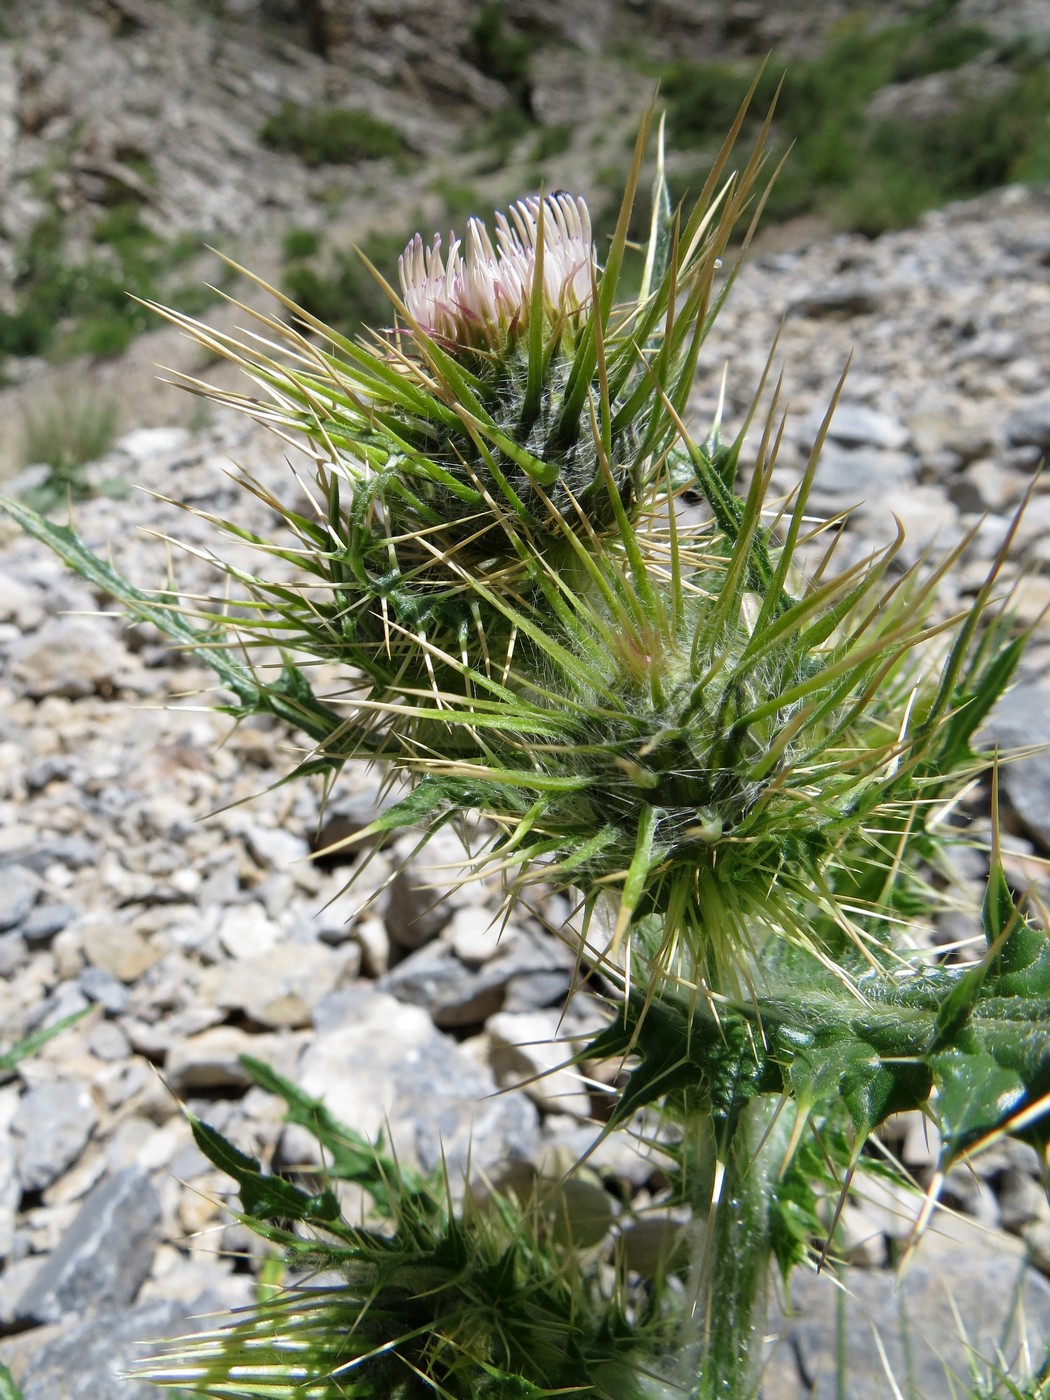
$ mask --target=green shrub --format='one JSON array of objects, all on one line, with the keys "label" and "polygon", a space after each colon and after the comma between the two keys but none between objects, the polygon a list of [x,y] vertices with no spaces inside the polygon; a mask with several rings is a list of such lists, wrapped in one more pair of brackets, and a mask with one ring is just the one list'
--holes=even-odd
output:
[{"label": "green shrub", "polygon": [[138,204],[127,200],[101,214],[92,225],[92,241],[98,251],[78,262],[70,261],[65,220],[56,206],[50,207],[28,234],[17,254],[14,284],[15,304],[11,311],[0,313],[0,355],[48,354],[60,360],[81,353],[103,358],[121,353],[135,336],[151,324],[149,314],[135,298],[188,300],[185,310],[198,314],[215,296],[196,285],[180,295],[167,288],[171,270],[196,254],[200,242],[188,234],[168,242],[144,224]]},{"label": "green shrub", "polygon": [[556,124],[541,129],[533,148],[531,158],[534,163],[541,164],[563,154],[570,148],[573,128],[568,124]]},{"label": "green shrub", "polygon": [[500,172],[512,159],[519,144],[536,131],[536,124],[528,111],[518,105],[509,105],[495,111],[486,120],[470,130],[464,142],[464,149],[482,152],[482,157],[475,168],[475,174],[484,175]]},{"label": "green shrub", "polygon": [[406,140],[394,126],[366,112],[345,108],[312,108],[288,101],[276,115],[267,119],[258,135],[262,143],[273,149],[295,155],[311,168],[329,164],[353,164],[365,160],[396,156],[408,150]]},{"label": "green shrub", "polygon": [[[816,211],[842,226],[871,234],[910,223],[928,208],[1012,181],[1050,179],[1050,60],[1030,41],[999,48],[983,28],[952,23],[953,3],[931,4],[901,23],[874,32],[865,16],[853,15],[837,27],[823,56],[786,67],[775,113],[774,142],[783,149],[792,144],[792,158],[771,192],[767,214],[776,220]],[[752,67],[681,62],[661,69],[661,91],[668,105],[670,135],[675,145],[705,147],[717,140],[734,117],[755,74]],[[985,54],[1018,75],[1011,90],[984,99],[962,94],[956,107],[926,121],[873,121],[869,114],[871,98],[887,85],[954,70]],[[769,108],[781,77],[781,64],[774,60],[760,74],[752,107],[753,122]],[[695,183],[707,174],[703,166]]]},{"label": "green shrub", "polygon": [[286,233],[282,242],[282,251],[286,260],[302,258],[311,256],[317,252],[321,243],[321,236],[316,230],[301,228],[293,228]]},{"label": "green shrub", "polygon": [[111,207],[93,223],[92,238],[95,243],[108,246],[119,252],[139,254],[145,246],[159,242],[158,236],[143,222],[140,209],[136,203],[129,201]]},{"label": "green shrub", "polygon": [[518,92],[526,91],[530,75],[532,45],[528,39],[506,23],[505,4],[498,0],[488,0],[472,30],[469,56],[486,75]]},{"label": "green shrub", "polygon": [[[363,324],[384,325],[390,322],[390,302],[355,250],[339,250],[325,268],[305,262],[294,262],[285,268],[281,290],[305,311],[332,326],[343,334],[352,336],[358,332]],[[361,241],[361,251],[389,280],[396,280],[396,261],[404,246],[404,239],[399,235],[371,233]]]},{"label": "green shrub", "polygon": [[443,207],[442,212],[436,221],[440,225],[447,222],[453,223],[481,213],[487,201],[474,184],[459,184],[446,175],[439,175],[430,182],[430,190],[441,199]]},{"label": "green shrub", "polygon": [[89,388],[54,398],[24,411],[21,450],[22,465],[46,464],[50,471],[44,481],[26,494],[27,503],[45,513],[73,499],[82,499],[93,493],[84,471],[86,465],[103,457],[112,445],[117,425],[117,402]]}]

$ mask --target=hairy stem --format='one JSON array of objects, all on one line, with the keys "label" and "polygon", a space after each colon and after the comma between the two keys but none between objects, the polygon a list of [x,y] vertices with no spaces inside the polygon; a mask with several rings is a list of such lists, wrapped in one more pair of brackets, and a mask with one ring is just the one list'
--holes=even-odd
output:
[{"label": "hairy stem", "polygon": [[687,1393],[695,1400],[747,1400],[757,1392],[772,1251],[770,1202],[783,1143],[778,1133],[768,1131],[775,1102],[765,1098],[753,1102],[739,1120],[715,1166],[708,1203],[707,1229],[694,1235],[694,1248],[701,1252],[694,1262],[695,1296],[693,1323],[698,1338],[688,1362],[694,1374]]}]

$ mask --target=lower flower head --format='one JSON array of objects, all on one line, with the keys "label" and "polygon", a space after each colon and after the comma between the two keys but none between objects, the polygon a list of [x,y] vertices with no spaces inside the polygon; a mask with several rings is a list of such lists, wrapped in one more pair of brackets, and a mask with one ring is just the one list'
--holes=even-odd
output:
[{"label": "lower flower head", "polygon": [[454,348],[501,349],[525,330],[531,310],[541,237],[543,315],[553,327],[579,314],[591,298],[595,260],[589,213],[583,198],[560,193],[543,198],[527,197],[511,207],[508,215],[496,214],[496,247],[483,221],[470,218],[464,240],[452,235],[447,255],[443,255],[440,234],[427,247],[418,232],[399,259],[399,273],[405,306],[412,320],[427,333]]}]

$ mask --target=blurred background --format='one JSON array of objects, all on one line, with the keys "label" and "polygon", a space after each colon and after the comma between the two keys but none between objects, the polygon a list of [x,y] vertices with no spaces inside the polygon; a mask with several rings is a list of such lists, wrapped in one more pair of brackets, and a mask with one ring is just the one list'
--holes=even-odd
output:
[{"label": "blurred background", "polygon": [[907,226],[932,207],[1009,183],[1050,181],[1050,7],[1037,0],[890,0],[866,8],[823,0],[492,0],[0,0],[0,412],[10,428],[0,441],[0,477],[47,463],[30,483],[39,505],[78,490],[78,464],[100,458],[118,434],[143,423],[201,426],[202,408],[156,383],[156,361],[194,370],[193,353],[133,296],[223,321],[218,293],[236,280],[205,244],[248,266],[344,332],[390,318],[383,294],[352,250],[356,243],[390,279],[408,235],[456,226],[541,186],[584,192],[601,242],[611,229],[640,111],[657,88],[666,107],[674,194],[696,191],[752,77],[765,60],[753,109],[756,125],[783,79],[773,131],[773,152],[794,150],[770,197],[762,237],[766,248],[797,248],[838,229],[872,235]]}]

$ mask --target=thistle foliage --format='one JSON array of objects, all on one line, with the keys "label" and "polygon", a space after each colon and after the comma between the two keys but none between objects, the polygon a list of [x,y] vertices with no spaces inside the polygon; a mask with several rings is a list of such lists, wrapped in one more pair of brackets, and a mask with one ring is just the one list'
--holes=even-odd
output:
[{"label": "thistle foliage", "polygon": [[[561,195],[523,201],[491,239],[476,221],[460,246],[409,244],[391,300],[392,330],[351,343],[272,290],[283,316],[243,309],[252,329],[238,338],[157,308],[254,382],[254,396],[187,386],[256,417],[307,454],[312,469],[293,505],[242,477],[282,520],[277,540],[216,518],[216,528],[259,549],[257,572],[221,565],[238,600],[199,611],[133,588],[76,537],[11,501],[3,507],[140,619],[150,620],[216,671],[238,714],[269,712],[308,738],[299,775],[380,761],[413,782],[357,839],[469,817],[487,833],[475,865],[502,874],[510,906],[532,881],[580,892],[580,958],[603,973],[616,1014],[579,1059],[621,1058],[630,1070],[607,1131],[649,1105],[674,1125],[669,1165],[677,1202],[704,1216],[708,1243],[684,1269],[670,1263],[641,1284],[608,1238],[601,1254],[554,1240],[541,1212],[496,1194],[485,1211],[369,1152],[284,1083],[269,1082],[328,1149],[331,1176],[366,1181],[385,1225],[349,1226],[332,1195],[277,1182],[199,1123],[200,1146],[237,1181],[245,1218],[303,1269],[335,1269],[344,1280],[332,1290],[282,1295],[224,1334],[184,1345],[183,1362],[154,1366],[155,1379],[225,1396],[656,1394],[668,1374],[689,1394],[743,1396],[752,1384],[762,1301],[758,1264],[731,1271],[743,1218],[755,1258],[772,1251],[786,1270],[810,1254],[821,1218],[814,1174],[844,1191],[868,1135],[894,1110],[919,1107],[938,1116],[945,1147],[941,1168],[1003,1131],[1024,1134],[1045,1153],[1050,1071],[1050,962],[1044,933],[1016,909],[997,860],[984,909],[985,957],[969,969],[926,967],[900,930],[934,897],[928,875],[951,832],[945,815],[987,762],[973,738],[1014,671],[1024,643],[992,596],[1004,549],[968,611],[947,619],[936,611],[938,587],[962,551],[899,569],[899,541],[841,569],[835,556],[841,521],[812,521],[806,506],[831,410],[792,498],[770,499],[781,432],[780,387],[765,376],[738,436],[723,441],[717,412],[702,438],[686,426],[700,347],[743,259],[761,204],[764,129],[737,174],[728,167],[742,112],[693,206],[672,210],[659,156],[640,292],[625,299],[623,271],[650,123],[643,123],[616,228],[599,268],[583,203]],[[320,695],[309,676],[322,663],[341,679]],[[777,1147],[775,1169],[758,1170],[758,1138]]]}]

